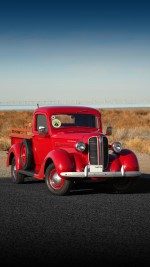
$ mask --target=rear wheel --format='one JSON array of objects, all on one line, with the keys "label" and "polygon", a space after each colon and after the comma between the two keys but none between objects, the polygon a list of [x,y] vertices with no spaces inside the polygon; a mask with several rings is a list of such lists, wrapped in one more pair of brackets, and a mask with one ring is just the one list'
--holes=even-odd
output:
[{"label": "rear wheel", "polygon": [[67,195],[70,191],[72,187],[73,182],[69,180],[61,178],[58,174],[55,167],[53,163],[52,163],[47,167],[45,175],[45,182],[48,188],[52,194],[61,196],[62,195]]},{"label": "rear wheel", "polygon": [[24,178],[25,176],[24,175],[17,172],[16,169],[16,165],[15,156],[12,160],[11,171],[11,178],[12,182],[17,184],[24,183]]}]

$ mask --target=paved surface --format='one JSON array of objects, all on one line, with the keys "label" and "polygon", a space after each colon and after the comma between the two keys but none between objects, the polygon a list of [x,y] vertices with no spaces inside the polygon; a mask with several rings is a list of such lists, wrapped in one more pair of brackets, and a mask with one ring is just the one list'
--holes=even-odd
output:
[{"label": "paved surface", "polygon": [[150,174],[144,174],[132,194],[112,194],[108,185],[101,184],[97,190],[90,188],[81,186],[80,190],[75,187],[69,196],[59,197],[51,195],[43,182],[27,179],[24,184],[18,185],[13,184],[9,178],[0,178],[0,262],[1,266],[29,266],[30,263],[54,266],[57,264],[64,265],[84,266],[87,264],[92,264],[92,266],[104,266],[105,264],[117,266],[146,266],[150,266]]}]

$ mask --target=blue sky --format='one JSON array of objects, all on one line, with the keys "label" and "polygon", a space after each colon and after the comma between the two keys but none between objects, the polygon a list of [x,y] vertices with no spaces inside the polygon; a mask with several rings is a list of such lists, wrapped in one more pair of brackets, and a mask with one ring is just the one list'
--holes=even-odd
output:
[{"label": "blue sky", "polygon": [[0,3],[0,90],[1,96],[0,101],[52,101],[52,100],[61,102],[68,101],[78,101],[82,102],[97,101],[139,101],[150,100],[150,27],[149,2],[144,0],[136,2],[134,1],[66,1],[17,1],[7,1]]}]

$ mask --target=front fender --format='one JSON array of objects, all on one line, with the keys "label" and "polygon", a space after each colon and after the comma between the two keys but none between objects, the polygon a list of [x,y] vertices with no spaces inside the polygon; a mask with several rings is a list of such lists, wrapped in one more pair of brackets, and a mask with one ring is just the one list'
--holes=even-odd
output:
[{"label": "front fender", "polygon": [[121,164],[117,154],[113,153],[109,155],[109,165],[107,169],[107,171],[114,172],[120,171],[121,167]]},{"label": "front fender", "polygon": [[16,163],[16,170],[22,169],[20,162],[20,143],[15,143],[17,144],[12,145],[8,152],[6,161],[6,165],[8,168],[10,164],[11,166],[12,158],[15,157]]},{"label": "front fender", "polygon": [[67,151],[60,149],[56,150],[54,150],[49,153],[48,155],[52,160],[53,161],[58,173],[66,171],[73,171],[74,169],[74,161],[73,159]]},{"label": "front fender", "polygon": [[45,171],[49,164],[53,162],[57,171],[57,172],[61,177],[60,173],[63,172],[70,172],[75,171],[76,168],[79,169],[83,168],[82,164],[79,164],[80,161],[79,161],[78,157],[72,156],[65,150],[61,149],[57,149],[49,152],[46,156],[40,168],[40,170],[38,174],[34,174],[35,179],[36,178],[43,179]]},{"label": "front fender", "polygon": [[127,171],[139,171],[140,167],[139,169],[139,163],[137,158],[134,152],[128,149],[122,149],[122,150],[119,155],[119,159],[121,163],[121,165],[125,166],[124,167],[124,170]]}]

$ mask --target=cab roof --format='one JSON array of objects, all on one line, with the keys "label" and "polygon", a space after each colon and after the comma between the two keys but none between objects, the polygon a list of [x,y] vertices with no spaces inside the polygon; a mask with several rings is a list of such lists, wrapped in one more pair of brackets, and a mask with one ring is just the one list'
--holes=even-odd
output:
[{"label": "cab roof", "polygon": [[33,112],[35,113],[39,113],[56,114],[60,114],[67,113],[65,114],[77,113],[92,114],[98,116],[100,116],[100,112],[96,109],[91,107],[83,106],[71,106],[69,105],[65,106],[59,105],[61,106],[56,105],[58,106],[47,106],[39,107]]}]

